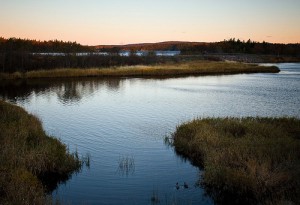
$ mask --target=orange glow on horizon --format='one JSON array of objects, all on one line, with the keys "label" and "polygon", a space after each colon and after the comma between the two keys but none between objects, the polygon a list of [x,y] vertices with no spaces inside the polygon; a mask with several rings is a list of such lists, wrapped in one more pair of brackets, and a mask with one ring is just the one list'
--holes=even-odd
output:
[{"label": "orange glow on horizon", "polygon": [[126,0],[122,1],[114,0],[105,2],[92,0],[64,1],[55,0],[49,1],[42,1],[28,0],[24,1],[14,0],[4,0],[0,8],[0,36],[7,38],[11,37],[41,40],[52,40],[75,41],[83,45],[118,45],[140,43],[151,43],[169,41],[212,42],[222,41],[226,39],[234,38],[247,41],[249,39],[260,42],[264,41],[272,43],[300,43],[300,11],[300,1],[292,0],[279,1],[267,0],[240,1],[234,0],[223,1],[215,0],[192,0],[188,1],[176,0],[154,1],[138,0]]}]

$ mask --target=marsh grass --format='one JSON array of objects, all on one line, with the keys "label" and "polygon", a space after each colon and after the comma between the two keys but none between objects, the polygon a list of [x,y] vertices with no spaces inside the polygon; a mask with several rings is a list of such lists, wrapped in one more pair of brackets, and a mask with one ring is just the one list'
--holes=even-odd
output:
[{"label": "marsh grass", "polygon": [[283,202],[299,204],[300,195],[300,120],[292,118],[206,118],[202,119],[197,119],[179,126],[173,136],[175,149],[179,154],[184,156],[191,160],[197,165],[202,166],[204,170],[202,184],[213,198],[217,204],[229,203],[234,204],[279,204]]},{"label": "marsh grass", "polygon": [[128,176],[129,174],[133,174],[135,171],[135,161],[133,157],[125,156],[120,156],[118,162],[118,170],[117,170],[120,174]]},{"label": "marsh grass", "polygon": [[222,62],[198,60],[199,61],[193,61],[177,63],[172,63],[155,65],[147,66],[143,65],[131,66],[116,67],[108,68],[93,68],[85,69],[71,68],[67,68],[48,70],[43,70],[31,71],[23,73],[18,72],[10,74],[6,73],[0,73],[0,79],[19,79],[23,78],[27,79],[38,78],[54,78],[77,77],[173,77],[178,76],[201,75],[233,74],[244,73],[254,73],[261,72],[274,73],[279,72],[278,68],[274,66],[269,67],[256,65],[257,64],[248,64],[233,62]]},{"label": "marsh grass", "polygon": [[48,200],[46,198],[45,193],[47,189],[47,184],[43,183],[47,181],[49,176],[56,177],[51,179],[51,183],[57,184],[60,179],[66,179],[75,171],[80,171],[83,162],[78,157],[78,155],[69,153],[66,146],[57,139],[46,135],[38,118],[28,113],[23,109],[17,106],[1,101],[0,102],[0,173],[0,204],[46,204]]}]

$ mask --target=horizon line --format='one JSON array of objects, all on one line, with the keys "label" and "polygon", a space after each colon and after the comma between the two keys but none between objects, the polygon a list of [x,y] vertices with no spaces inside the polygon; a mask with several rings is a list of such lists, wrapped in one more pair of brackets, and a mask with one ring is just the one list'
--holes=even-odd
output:
[{"label": "horizon line", "polygon": [[290,43],[292,42],[287,43],[279,42],[270,42],[265,40],[261,41],[252,40],[250,37],[248,40],[239,39],[234,37],[217,41],[198,41],[178,40],[169,40],[153,42],[144,42],[132,43],[128,43],[122,44],[124,43],[114,44],[105,44],[107,43],[101,44],[85,44],[81,43],[76,40],[75,41],[58,39],[47,39],[49,40],[34,39],[18,37],[6,37],[0,36],[0,38],[9,39],[19,39],[24,40],[44,42],[53,41],[71,42],[75,42],[83,46],[128,46],[146,44],[151,44],[170,43],[216,43],[226,41],[228,41],[232,39],[235,39],[235,41],[239,40],[242,42],[246,42],[249,40],[251,40],[251,42],[259,43],[263,43],[263,42],[271,44],[282,44],[286,45],[291,44],[300,44],[300,42],[296,42]]}]

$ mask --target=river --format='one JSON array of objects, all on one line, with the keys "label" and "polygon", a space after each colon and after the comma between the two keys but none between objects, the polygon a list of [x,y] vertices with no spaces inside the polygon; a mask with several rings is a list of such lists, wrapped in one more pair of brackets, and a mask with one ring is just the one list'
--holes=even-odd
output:
[{"label": "river", "polygon": [[[58,185],[57,189],[52,192],[52,196],[67,204],[158,204],[158,199],[161,204],[215,204],[212,200],[198,184],[202,171],[176,154],[173,149],[164,143],[164,138],[170,136],[180,123],[199,117],[250,116],[291,116],[300,118],[300,64],[287,63],[289,64],[276,64],[282,71],[277,74],[247,74],[156,79],[128,78],[99,79],[95,78],[56,80],[51,79],[26,82],[16,82],[8,84],[1,83],[0,90],[0,98],[16,103],[40,118],[47,133],[59,138],[68,145],[71,152],[76,150],[82,155],[89,154],[91,158],[90,167],[84,167],[81,172],[74,175],[66,182]],[[187,190],[183,186],[176,190],[177,181],[181,186],[185,182],[190,186]],[[150,200],[155,196],[156,201]]]}]

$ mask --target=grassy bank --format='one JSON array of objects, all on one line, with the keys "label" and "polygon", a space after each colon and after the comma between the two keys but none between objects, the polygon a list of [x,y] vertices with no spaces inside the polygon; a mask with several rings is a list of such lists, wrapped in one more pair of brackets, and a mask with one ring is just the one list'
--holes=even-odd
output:
[{"label": "grassy bank", "polygon": [[0,204],[45,204],[50,201],[46,199],[45,194],[48,188],[45,182],[51,177],[51,184],[57,182],[62,179],[67,179],[74,171],[78,171],[81,167],[82,163],[78,158],[77,154],[70,154],[66,146],[56,139],[46,135],[39,120],[34,116],[29,114],[20,107],[1,101],[0,102],[0,189]]},{"label": "grassy bank", "polygon": [[24,78],[28,79],[37,78],[48,78],[71,77],[171,77],[178,76],[201,75],[235,74],[242,73],[256,73],[261,72],[274,73],[279,72],[278,68],[274,66],[270,67],[260,66],[253,64],[247,64],[231,62],[202,61],[201,61],[190,61],[192,62],[178,63],[171,63],[159,65],[147,66],[129,66],[110,68],[101,68],[79,69],[74,68],[62,69],[47,70],[31,71],[23,73],[18,72],[10,74],[6,73],[0,73],[0,79],[13,79]]},{"label": "grassy bank", "polygon": [[196,164],[204,168],[204,172],[202,181],[207,190],[215,200],[217,204],[281,204],[293,202],[296,204],[300,204],[300,120],[291,118],[244,118],[240,119],[234,118],[208,118],[195,120],[179,126],[173,136],[174,145],[177,152],[191,160]]}]

